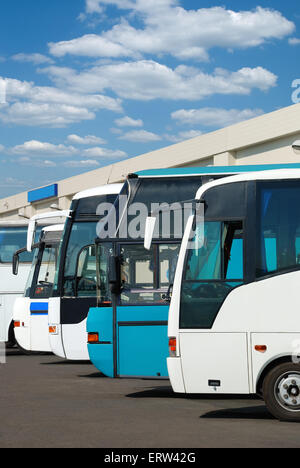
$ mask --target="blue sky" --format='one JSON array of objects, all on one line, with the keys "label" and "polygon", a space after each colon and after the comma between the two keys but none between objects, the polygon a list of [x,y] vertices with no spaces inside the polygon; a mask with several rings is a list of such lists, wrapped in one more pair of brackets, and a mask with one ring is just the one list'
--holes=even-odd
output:
[{"label": "blue sky", "polygon": [[246,1],[137,0],[12,0],[1,4],[0,30],[0,197],[5,197],[169,145],[291,104],[292,82],[300,77],[299,63],[300,43],[300,8],[294,0],[278,1]]}]

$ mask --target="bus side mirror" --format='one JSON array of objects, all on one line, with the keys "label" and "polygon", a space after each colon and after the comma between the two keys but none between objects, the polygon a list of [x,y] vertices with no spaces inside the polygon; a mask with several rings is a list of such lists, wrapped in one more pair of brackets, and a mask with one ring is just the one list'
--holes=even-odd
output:
[{"label": "bus side mirror", "polygon": [[112,294],[119,294],[121,291],[121,262],[119,257],[117,256],[111,256],[109,260],[109,281],[110,287]]},{"label": "bus side mirror", "polygon": [[150,250],[151,248],[153,238],[155,229],[156,223],[157,218],[152,216],[153,217],[147,217],[146,220],[145,231],[144,246],[146,250]]},{"label": "bus side mirror", "polygon": [[172,299],[173,286],[175,285],[171,284],[170,283],[167,294],[164,294],[162,297],[163,300],[168,304],[170,304]]},{"label": "bus side mirror", "polygon": [[13,259],[13,275],[17,276],[18,274],[20,260],[19,262],[19,256],[18,254],[14,254]]}]

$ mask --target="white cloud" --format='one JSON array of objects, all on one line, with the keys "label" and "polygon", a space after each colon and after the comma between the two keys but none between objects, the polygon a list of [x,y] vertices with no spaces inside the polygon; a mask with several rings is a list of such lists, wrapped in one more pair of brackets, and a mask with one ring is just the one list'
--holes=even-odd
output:
[{"label": "white cloud", "polygon": [[[87,108],[94,110],[105,109],[117,112],[122,112],[121,101],[107,96],[96,94],[86,94],[79,92],[71,92],[53,87],[42,86],[35,86],[33,82],[21,81],[14,79],[2,78],[6,84],[6,93],[8,101],[13,101],[20,98],[29,100],[32,102],[43,103],[63,104]],[[65,69],[59,69],[62,74]]]},{"label": "white cloud", "polygon": [[294,32],[295,24],[284,17],[278,10],[259,7],[253,10],[243,11],[234,11],[221,7],[203,8],[196,10],[187,10],[178,6],[179,2],[171,0],[104,0],[100,1],[93,0],[86,2],[86,13],[102,13],[105,7],[109,5],[114,5],[120,9],[125,10],[138,14],[144,25],[138,29],[134,27],[122,16],[122,20],[110,30],[105,32],[101,35],[88,35],[68,41],[49,44],[51,54],[61,57],[68,54],[92,57],[129,57],[148,54],[156,55],[169,54],[182,59],[208,60],[209,49],[216,47],[227,48],[241,48],[256,47],[271,39],[281,39]]},{"label": "white cloud", "polygon": [[33,63],[34,65],[47,64],[53,64],[54,62],[52,59],[44,55],[38,53],[28,54],[22,53],[17,54],[12,56],[12,60],[23,63]]},{"label": "white cloud", "polygon": [[80,122],[84,120],[91,120],[95,119],[96,115],[88,110],[88,109],[76,107],[68,105],[50,104],[39,104],[27,102],[18,102],[6,108],[5,112],[0,112],[0,119],[3,123],[10,124],[29,126],[61,128],[61,127],[65,127],[71,124]]},{"label": "white cloud", "polygon": [[4,145],[0,144],[0,152],[4,152],[5,150],[5,149]]},{"label": "white cloud", "polygon": [[26,156],[18,158],[18,161],[21,165],[33,167],[42,168],[52,168],[57,167],[57,165],[54,161],[42,159],[33,159],[30,157]]},{"label": "white cloud", "polygon": [[120,44],[111,41],[103,37],[94,34],[91,34],[68,41],[64,41],[57,43],[49,43],[50,53],[57,57],[62,57],[68,54],[87,57],[104,57],[115,58],[137,56],[137,53],[131,52]]},{"label": "white cloud", "polygon": [[136,120],[127,116],[124,117],[119,119],[116,119],[115,121],[116,125],[120,127],[143,127],[143,120],[139,119]]},{"label": "white cloud", "polygon": [[191,130],[189,131],[185,131],[179,132],[179,134],[178,135],[174,135],[166,134],[164,136],[165,139],[174,143],[178,143],[183,141],[195,138],[203,134],[202,133],[200,130]]},{"label": "white cloud", "polygon": [[151,132],[149,132],[145,130],[135,130],[126,133],[118,138],[120,139],[127,140],[127,141],[139,143],[144,143],[149,142],[160,141],[162,138],[158,135]]},{"label": "white cloud", "polygon": [[134,9],[139,12],[156,11],[156,12],[164,10],[171,6],[175,6],[179,4],[179,0],[86,0],[86,13],[102,13],[108,5],[113,5],[121,9]]},{"label": "white cloud", "polygon": [[25,144],[15,146],[9,151],[13,154],[17,154],[35,156],[47,155],[52,157],[59,156],[68,156],[78,154],[78,150],[72,146],[66,146],[61,144],[57,145],[52,144],[47,142],[41,142],[36,140],[32,140],[24,143]]},{"label": "white cloud", "polygon": [[81,137],[75,134],[74,134],[67,136],[68,141],[73,144],[80,145],[87,145],[85,146],[93,145],[106,144],[106,141],[102,138],[96,136],[90,135],[83,137]]},{"label": "white cloud", "polygon": [[7,105],[1,107],[0,114],[0,119],[5,123],[32,126],[63,127],[86,120],[92,120],[96,118],[95,112],[103,109],[115,112],[122,112],[121,100],[112,98],[101,94],[90,94],[86,95],[80,92],[72,92],[52,87],[46,87],[36,86],[31,82],[22,81],[0,77],[6,85],[6,95]]},{"label": "white cloud", "polygon": [[20,187],[22,188],[27,186],[26,182],[22,180],[17,179],[12,177],[7,177],[0,181],[0,187]]},{"label": "white cloud", "polygon": [[83,154],[88,157],[100,158],[107,159],[118,159],[125,158],[127,157],[127,153],[123,151],[119,150],[112,150],[104,148],[98,147],[88,149],[84,150]]},{"label": "white cloud", "polygon": [[68,161],[63,163],[63,166],[71,168],[78,168],[95,167],[100,165],[98,161],[94,160],[82,160],[78,161]]},{"label": "white cloud", "polygon": [[249,95],[253,89],[266,91],[275,86],[277,82],[277,76],[262,67],[250,68],[243,68],[234,72],[219,68],[215,69],[212,74],[205,73],[198,68],[181,65],[174,69],[156,62],[143,60],[135,62],[125,62],[101,65],[78,73],[74,70],[56,67],[48,67],[45,71],[54,81],[57,86],[74,90],[75,92],[88,93],[103,92],[107,90],[113,91],[119,98],[146,101],[157,99],[172,100],[185,100],[196,101],[217,94],[226,94]]},{"label": "white cloud", "polygon": [[[47,166],[54,167],[58,164],[52,159],[63,158],[64,159],[58,163],[71,168],[95,166],[99,166],[98,158],[103,160],[110,159],[114,160],[126,158],[128,154],[120,150],[113,150],[99,147],[95,147],[82,150],[73,146],[68,146],[61,144],[56,145],[48,142],[43,142],[36,140],[30,140],[21,145],[18,145],[12,148],[8,149],[7,153],[14,156],[16,155],[20,156],[18,160],[22,165],[29,165],[31,164],[36,167],[43,167]],[[75,156],[85,157],[85,159],[74,159]],[[73,155],[73,159],[72,159],[66,161],[65,158],[71,158]]]},{"label": "white cloud", "polygon": [[246,109],[242,110],[234,109],[229,110],[220,108],[203,108],[199,109],[191,109],[187,110],[183,109],[176,111],[171,114],[172,119],[175,120],[181,124],[187,124],[191,125],[200,124],[206,127],[223,127],[235,124],[239,122],[254,118],[265,113],[260,109]]},{"label": "white cloud", "polygon": [[295,46],[300,45],[300,39],[298,38],[290,38],[289,40],[289,44],[293,46]]}]

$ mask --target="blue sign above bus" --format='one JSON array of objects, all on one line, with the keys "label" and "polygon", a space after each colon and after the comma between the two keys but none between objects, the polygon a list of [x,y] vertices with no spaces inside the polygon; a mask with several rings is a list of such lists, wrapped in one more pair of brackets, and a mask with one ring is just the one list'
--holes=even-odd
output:
[{"label": "blue sign above bus", "polygon": [[32,203],[43,200],[58,196],[58,184],[52,184],[52,185],[45,187],[41,188],[28,192],[28,203]]}]

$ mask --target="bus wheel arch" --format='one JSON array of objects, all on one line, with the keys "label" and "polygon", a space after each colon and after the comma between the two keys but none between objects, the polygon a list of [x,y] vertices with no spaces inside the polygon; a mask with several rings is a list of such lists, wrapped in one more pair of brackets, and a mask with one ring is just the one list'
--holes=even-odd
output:
[{"label": "bus wheel arch", "polygon": [[256,393],[261,396],[262,396],[263,392],[263,383],[267,375],[275,368],[282,364],[288,363],[292,363],[292,355],[284,355],[286,356],[281,356],[276,358],[270,362],[269,361],[266,365],[261,371],[258,378],[256,385]]},{"label": "bus wheel arch", "polygon": [[8,342],[6,343],[6,347],[9,348],[13,348],[16,344],[16,340],[14,330],[14,322],[13,320],[10,324],[8,332]]},{"label": "bus wheel arch", "polygon": [[300,422],[300,364],[289,361],[278,365],[270,371],[266,376],[263,383],[263,397],[268,409],[273,416],[281,421],[292,422]]}]

